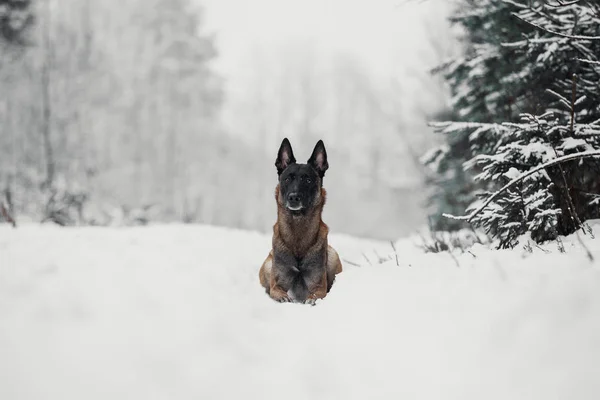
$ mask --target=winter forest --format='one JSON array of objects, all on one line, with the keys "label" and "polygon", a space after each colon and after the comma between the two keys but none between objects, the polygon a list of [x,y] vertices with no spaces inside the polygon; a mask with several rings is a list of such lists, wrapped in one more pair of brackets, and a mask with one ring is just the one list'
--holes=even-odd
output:
[{"label": "winter forest", "polygon": [[[395,60],[386,72],[378,73],[351,48],[347,49],[334,37],[333,46],[308,36],[289,34],[280,40],[247,39],[243,20],[234,30],[219,20],[219,12],[237,15],[226,8],[227,2],[164,0],[136,2],[38,0],[40,1],[2,1],[2,87],[1,184],[14,219],[55,222],[61,225],[125,225],[164,222],[201,223],[268,231],[273,223],[274,158],[281,139],[287,135],[304,153],[320,138],[326,141],[332,161],[330,188],[330,220],[342,231],[368,237],[390,238],[407,233],[424,221],[422,188],[425,174],[419,158],[434,136],[426,125],[426,116],[445,107],[441,82],[431,78],[427,70]],[[424,48],[410,50],[432,66],[442,62],[447,52],[431,32],[424,35]],[[445,20],[444,14],[438,11],[421,30]],[[410,15],[424,14],[413,4],[402,6]],[[396,54],[408,46],[393,39]],[[428,94],[416,100],[412,99],[420,91]],[[388,225],[390,216],[402,223]],[[248,7],[234,2],[234,8]],[[350,225],[347,213],[355,217]]]},{"label": "winter forest", "polygon": [[[600,111],[600,1],[587,0],[0,0],[0,399],[292,399],[595,400],[600,398]],[[327,189],[326,202],[317,188],[311,211],[283,204],[283,170],[296,163],[283,139],[288,138],[298,163],[307,163],[309,174],[298,179]],[[293,288],[305,290],[300,300]]]},{"label": "winter forest", "polygon": [[208,25],[211,4],[187,0],[119,3],[88,0],[70,2],[4,0],[1,5],[2,61],[0,68],[2,90],[1,181],[5,206],[12,218],[75,225],[145,224],[152,221],[203,223],[268,231],[272,222],[273,153],[285,135],[308,152],[310,144],[321,138],[329,145],[332,162],[329,218],[342,232],[376,238],[403,236],[426,224],[433,230],[454,230],[471,225],[443,215],[464,216],[509,181],[550,161],[578,153],[592,154],[544,167],[508,187],[481,211],[468,216],[471,223],[511,248],[519,235],[529,232],[537,243],[585,228],[585,221],[599,215],[598,139],[598,5],[593,2],[530,2],[506,1],[406,2],[396,5],[398,25],[420,16],[424,24],[408,26],[421,39],[410,47],[399,38],[392,41],[393,56],[383,72],[359,57],[361,53],[305,35],[276,40],[238,41],[223,50],[230,64],[219,64],[219,42],[236,35]]}]

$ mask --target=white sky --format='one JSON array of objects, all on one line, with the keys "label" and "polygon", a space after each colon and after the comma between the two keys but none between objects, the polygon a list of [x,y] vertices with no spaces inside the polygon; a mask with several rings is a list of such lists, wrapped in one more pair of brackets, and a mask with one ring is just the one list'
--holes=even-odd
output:
[{"label": "white sky", "polygon": [[[380,96],[388,96],[384,102],[407,125],[424,126],[423,110],[430,111],[439,109],[445,101],[433,80],[427,71],[441,62],[442,52],[447,52],[454,41],[448,35],[447,20],[448,10],[453,0],[193,0],[203,5],[205,10],[203,32],[216,33],[219,55],[213,66],[225,80],[226,101],[222,112],[225,129],[230,133],[242,137],[250,143],[255,143],[259,131],[264,138],[259,140],[274,140],[282,134],[282,126],[274,119],[282,106],[269,95],[269,90],[281,90],[288,69],[306,68],[305,61],[314,66],[311,73],[327,76],[340,53],[359,63],[360,67]],[[288,109],[285,120],[294,120]],[[336,102],[329,97],[329,105]],[[289,76],[298,77],[293,71]]]},{"label": "white sky", "polygon": [[217,32],[220,52],[219,68],[227,74],[233,73],[235,69],[253,47],[269,48],[290,40],[316,40],[322,49],[343,50],[359,55],[377,72],[386,73],[392,68],[397,68],[398,58],[402,55],[408,56],[422,44],[418,37],[424,36],[423,14],[444,5],[448,0],[432,0],[422,3],[417,0],[196,0],[205,5],[208,30]]}]

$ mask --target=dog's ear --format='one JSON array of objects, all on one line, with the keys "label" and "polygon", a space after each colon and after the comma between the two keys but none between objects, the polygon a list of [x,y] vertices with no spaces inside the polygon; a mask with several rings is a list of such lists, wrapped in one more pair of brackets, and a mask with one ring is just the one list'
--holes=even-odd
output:
[{"label": "dog's ear", "polygon": [[328,163],[326,150],[323,141],[319,140],[316,145],[311,156],[308,161],[308,164],[312,166],[318,173],[321,178],[323,178],[329,166]]},{"label": "dog's ear", "polygon": [[284,138],[281,144],[275,164],[279,176],[289,165],[296,163],[296,160],[293,154],[292,148],[290,143],[288,139]]}]

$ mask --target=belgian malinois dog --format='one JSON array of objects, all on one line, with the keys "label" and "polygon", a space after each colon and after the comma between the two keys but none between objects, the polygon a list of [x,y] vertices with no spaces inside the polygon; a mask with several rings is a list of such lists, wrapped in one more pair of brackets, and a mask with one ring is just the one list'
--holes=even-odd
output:
[{"label": "belgian malinois dog", "polygon": [[328,169],[327,154],[322,140],[318,141],[311,156],[306,164],[296,163],[290,142],[286,137],[281,144],[275,164],[279,182],[275,190],[275,197],[277,205],[277,220],[273,228],[272,249],[259,271],[260,282],[272,299],[281,302],[295,302],[312,304],[326,296],[333,284],[336,275],[343,270],[338,254],[328,243],[328,228],[321,218],[326,199],[326,191],[322,186],[325,173]]}]

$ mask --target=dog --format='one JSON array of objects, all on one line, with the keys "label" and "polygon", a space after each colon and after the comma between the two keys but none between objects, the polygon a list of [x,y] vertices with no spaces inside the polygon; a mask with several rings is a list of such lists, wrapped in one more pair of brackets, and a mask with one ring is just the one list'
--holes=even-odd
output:
[{"label": "dog", "polygon": [[286,137],[282,142],[275,163],[278,175],[278,183],[275,190],[275,197],[277,205],[277,220],[273,227],[272,249],[260,269],[259,274],[260,283],[272,299],[279,302],[291,302],[313,304],[326,296],[332,287],[336,275],[342,272],[342,265],[337,253],[328,243],[328,228],[321,218],[326,199],[326,191],[323,187],[323,179],[328,167],[327,154],[323,141],[319,140],[306,164],[296,163],[290,142]]}]

